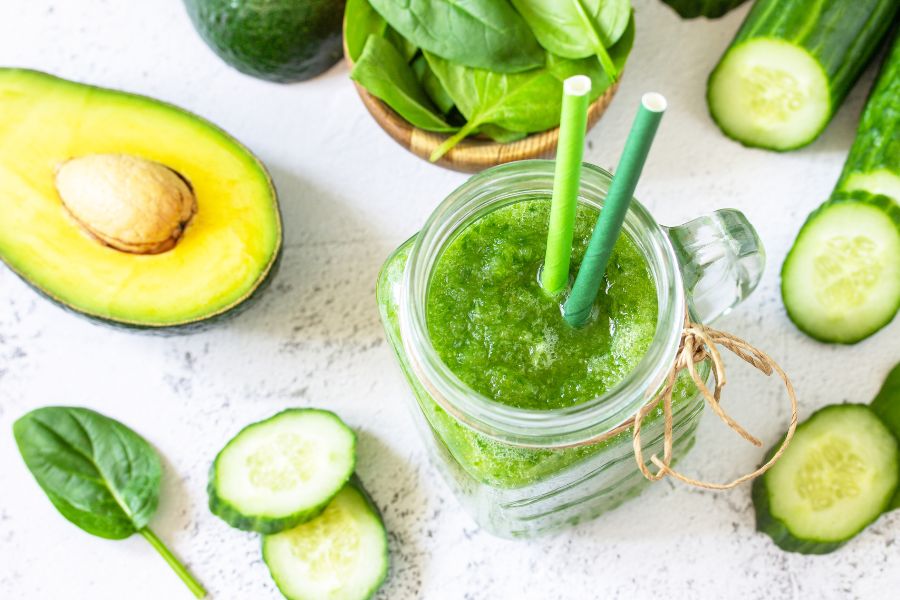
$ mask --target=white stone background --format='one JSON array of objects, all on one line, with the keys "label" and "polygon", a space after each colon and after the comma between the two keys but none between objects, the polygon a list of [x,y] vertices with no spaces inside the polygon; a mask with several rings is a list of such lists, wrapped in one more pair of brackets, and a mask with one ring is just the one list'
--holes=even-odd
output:
[{"label": "white stone background", "polygon": [[[62,519],[37,487],[18,456],[10,430],[15,417],[46,404],[86,405],[128,423],[156,446],[166,462],[163,495],[153,526],[218,599],[279,598],[260,557],[258,537],[231,529],[207,512],[206,473],[214,453],[242,426],[290,406],[320,406],[338,411],[361,435],[359,471],[385,515],[394,569],[379,599],[555,599],[732,598],[765,599],[896,598],[900,593],[900,516],[888,514],[838,552],[825,556],[788,555],[756,531],[748,487],[716,494],[661,481],[638,499],[593,522],[532,542],[498,540],[477,528],[430,466],[405,407],[410,395],[382,334],[374,299],[375,274],[387,253],[416,231],[436,204],[466,177],[418,160],[390,140],[367,115],[342,64],[307,84],[275,85],[246,77],[225,66],[198,38],[178,0],[0,1],[0,64],[35,68],[73,79],[159,97],[207,117],[250,146],[269,167],[280,192],[286,230],[284,264],[272,288],[251,311],[204,334],[162,339],[107,329],[76,318],[40,298],[8,271],[0,268],[0,599],[187,599],[190,594],[141,538],[113,542],[91,537]],[[718,325],[753,341],[778,359],[794,380],[804,415],[827,403],[868,402],[900,354],[898,321],[854,348],[822,345],[803,336],[788,322],[778,291],[780,265],[803,218],[829,194],[848,150],[874,70],[868,70],[822,137],[810,147],[784,155],[747,149],[724,138],[708,118],[704,98],[706,78],[747,11],[745,6],[720,21],[683,21],[657,0],[636,1],[637,42],[616,100],[588,138],[587,160],[609,168],[615,164],[641,92],[662,91],[671,102],[637,194],[663,224],[678,223],[715,208],[737,206],[755,223],[768,250],[769,262],[763,282],[752,298]],[[780,386],[731,361],[727,408],[770,445],[787,425],[787,403]],[[686,471],[719,481],[751,468],[761,456],[706,412],[695,448],[682,465]]]}]

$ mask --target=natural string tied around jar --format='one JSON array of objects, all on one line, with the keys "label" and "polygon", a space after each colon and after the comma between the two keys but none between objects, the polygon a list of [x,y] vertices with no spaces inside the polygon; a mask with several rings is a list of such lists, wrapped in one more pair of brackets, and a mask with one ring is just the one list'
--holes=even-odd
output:
[{"label": "natural string tied around jar", "polygon": [[[633,425],[633,450],[638,467],[645,478],[655,481],[669,475],[687,484],[706,489],[721,490],[730,489],[760,476],[773,466],[783,454],[795,433],[798,421],[798,404],[793,386],[789,378],[776,362],[765,353],[743,340],[731,334],[693,323],[686,314],[681,340],[675,361],[668,373],[663,387],[658,394],[653,390],[647,390],[653,397],[634,416],[615,430]],[[766,375],[777,373],[785,385],[791,403],[791,417],[789,426],[784,438],[778,448],[765,463],[754,471],[724,484],[706,482],[685,476],[671,468],[673,445],[673,424],[672,399],[677,375],[686,368],[693,381],[717,416],[743,438],[758,447],[762,447],[762,442],[748,432],[723,410],[720,403],[721,393],[727,381],[722,357],[717,346],[727,349]],[[653,474],[645,463],[641,441],[641,429],[644,418],[660,403],[662,404],[664,419],[663,458],[653,455],[649,459],[659,469]],[[712,363],[712,373],[715,384],[712,392],[698,373],[696,365],[708,358]]]}]

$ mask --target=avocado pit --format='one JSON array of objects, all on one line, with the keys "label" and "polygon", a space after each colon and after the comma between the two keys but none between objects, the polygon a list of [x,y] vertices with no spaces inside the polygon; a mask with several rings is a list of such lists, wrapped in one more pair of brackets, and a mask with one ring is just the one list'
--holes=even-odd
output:
[{"label": "avocado pit", "polygon": [[186,226],[197,210],[196,198],[189,183],[174,170],[160,163],[127,154],[92,154],[68,160],[59,167],[56,174],[56,187],[64,206],[76,221],[93,237],[116,250],[137,254],[157,254],[170,250],[176,245]]}]

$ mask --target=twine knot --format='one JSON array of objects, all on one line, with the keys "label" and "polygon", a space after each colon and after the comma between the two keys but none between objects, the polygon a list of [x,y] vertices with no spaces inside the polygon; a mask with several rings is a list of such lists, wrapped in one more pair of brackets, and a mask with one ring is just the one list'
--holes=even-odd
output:
[{"label": "twine knot", "polygon": [[[674,363],[667,375],[664,386],[658,395],[649,390],[654,397],[638,411],[633,420],[633,448],[637,465],[645,478],[655,481],[669,475],[687,484],[702,488],[720,490],[730,489],[764,474],[782,455],[793,437],[798,421],[798,406],[795,391],[788,377],[776,362],[765,353],[736,336],[694,323],[686,316],[680,344]],[[762,447],[762,442],[747,431],[723,410],[720,403],[721,392],[727,381],[723,362],[718,346],[727,349],[766,375],[777,373],[785,385],[791,404],[791,420],[786,434],[777,451],[759,468],[728,483],[722,484],[705,482],[685,476],[671,468],[673,441],[672,395],[678,374],[684,369],[688,371],[694,383],[718,417],[743,438],[758,447]],[[644,418],[660,403],[662,403],[664,414],[664,447],[662,460],[655,454],[649,459],[658,469],[653,474],[645,463],[641,443],[641,427]],[[715,384],[711,391],[697,372],[696,364],[708,359],[712,362],[712,372]]]}]

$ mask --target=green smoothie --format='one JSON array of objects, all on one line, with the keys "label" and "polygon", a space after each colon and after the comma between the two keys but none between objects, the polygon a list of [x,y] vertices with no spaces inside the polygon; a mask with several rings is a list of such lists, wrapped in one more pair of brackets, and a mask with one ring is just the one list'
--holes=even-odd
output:
[{"label": "green smoothie", "polygon": [[[549,199],[522,200],[491,212],[467,227],[445,248],[434,267],[427,300],[427,324],[431,341],[439,356],[462,381],[491,400],[519,408],[545,410],[572,406],[600,396],[620,382],[635,368],[652,343],[657,321],[657,291],[644,256],[627,235],[619,236],[606,273],[606,285],[596,300],[590,321],[577,330],[564,321],[560,306],[565,297],[546,295],[539,282],[539,270],[544,258],[550,209]],[[595,210],[581,205],[576,220],[571,275],[573,279],[599,213]]]},{"label": "green smoothie", "polygon": [[[646,261],[631,239],[623,235],[617,242],[607,272],[608,287],[597,300],[593,317],[584,328],[574,329],[566,324],[559,309],[564,297],[548,297],[539,286],[538,271],[543,260],[549,216],[550,198],[526,199],[491,212],[466,227],[447,245],[432,271],[426,306],[426,318],[430,339],[442,360],[468,385],[493,400],[509,405],[543,410],[575,405],[599,396],[622,380],[639,362],[648,349],[655,331],[658,310],[656,288]],[[390,256],[379,277],[377,296],[387,335],[425,416],[442,459],[464,494],[474,494],[473,486],[523,490],[552,484],[548,482],[572,469],[592,470],[600,460],[631,461],[631,431],[599,443],[560,449],[514,446],[486,437],[456,420],[435,402],[412,371],[401,341],[398,298],[413,239]],[[581,205],[577,214],[571,272],[576,273],[598,214],[596,210]],[[694,423],[683,415],[696,414],[702,404],[695,400],[696,390],[686,373],[680,374],[673,395],[676,417]],[[694,438],[684,433],[677,451],[684,452]],[[662,417],[659,407],[644,422],[649,425]]]},{"label": "green smoothie", "polygon": [[[497,167],[473,178],[447,197],[419,233],[390,254],[379,275],[376,292],[384,332],[415,397],[413,415],[434,463],[477,522],[491,532],[506,537],[528,537],[595,517],[638,495],[648,484],[635,463],[631,428],[618,427],[651,398],[672,354],[681,317],[679,305],[678,274],[665,234],[638,203],[633,203],[626,220],[626,232],[615,244],[601,291],[586,326],[572,329],[561,316],[565,293],[553,298],[540,288],[539,273],[545,255],[554,173],[552,161],[525,161]],[[672,455],[675,462],[690,449],[704,403],[688,372],[681,370],[672,389]],[[612,176],[596,167],[585,166],[580,183],[584,200],[577,211],[570,282],[578,270]],[[659,403],[642,420],[643,458],[664,454],[664,414]],[[697,369],[704,379],[710,370],[705,360]],[[609,395],[610,403],[597,405],[596,398]],[[621,388],[623,382],[634,377],[639,383]],[[661,310],[676,311],[660,317]]]}]

